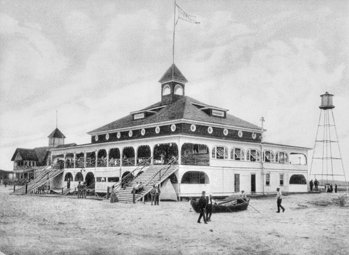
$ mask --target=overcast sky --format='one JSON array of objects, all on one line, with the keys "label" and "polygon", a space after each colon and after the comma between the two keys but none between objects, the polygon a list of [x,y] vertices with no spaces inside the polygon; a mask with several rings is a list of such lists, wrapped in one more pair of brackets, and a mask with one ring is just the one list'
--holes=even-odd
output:
[{"label": "overcast sky", "polygon": [[[116,1],[0,0],[0,169],[12,169],[11,157],[17,147],[30,148],[48,145],[47,136],[54,130],[58,109],[58,127],[66,136],[66,143],[88,143],[91,139],[86,133],[108,123],[160,100],[160,85],[158,81],[172,63],[173,0],[143,1]],[[266,141],[313,147],[320,113],[320,95],[327,91],[334,94],[334,111],[339,139],[348,179],[349,175],[349,87],[348,76],[349,14],[348,1],[298,1],[294,0],[286,1],[178,0],[177,4],[189,14],[196,15],[201,24],[197,25],[180,20],[176,28],[176,46],[175,63],[188,80],[185,94],[205,103],[229,109],[229,113],[258,125],[261,117],[265,117]]]}]

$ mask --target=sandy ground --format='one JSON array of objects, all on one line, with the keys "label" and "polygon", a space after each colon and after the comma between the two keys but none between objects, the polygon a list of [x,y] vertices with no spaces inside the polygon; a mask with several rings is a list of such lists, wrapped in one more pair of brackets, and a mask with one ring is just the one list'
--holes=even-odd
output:
[{"label": "sandy ground", "polygon": [[349,254],[349,208],[332,204],[325,206],[326,202],[338,197],[338,194],[314,194],[284,196],[283,204],[286,208],[285,213],[276,213],[276,198],[251,199],[251,204],[259,213],[250,206],[247,211],[235,213],[214,214],[209,224],[197,223],[198,214],[191,211],[189,202],[161,202],[159,206],[152,206],[148,203],[126,204],[116,203],[112,204],[107,201],[83,200],[71,197],[54,197],[20,196],[8,195],[12,188],[0,186],[0,253],[9,254]]}]

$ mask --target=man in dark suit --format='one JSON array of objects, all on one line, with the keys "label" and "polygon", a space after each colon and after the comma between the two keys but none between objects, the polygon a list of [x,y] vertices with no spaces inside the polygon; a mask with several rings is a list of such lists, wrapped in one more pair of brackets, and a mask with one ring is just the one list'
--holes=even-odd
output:
[{"label": "man in dark suit", "polygon": [[200,215],[197,222],[200,223],[201,223],[200,221],[203,216],[203,218],[206,225],[207,223],[205,214],[206,210],[207,202],[205,194],[205,191],[203,191],[198,203],[200,211]]}]

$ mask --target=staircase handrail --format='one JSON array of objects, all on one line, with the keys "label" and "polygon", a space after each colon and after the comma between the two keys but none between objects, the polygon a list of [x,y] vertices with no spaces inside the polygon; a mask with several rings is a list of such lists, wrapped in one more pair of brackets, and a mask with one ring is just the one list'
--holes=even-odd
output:
[{"label": "staircase handrail", "polygon": [[131,174],[133,177],[133,174],[135,171],[144,169],[147,165],[148,167],[147,163],[149,163],[153,157],[150,157],[144,161],[139,165],[132,171],[125,176],[121,178],[121,180],[113,185],[115,189],[117,189],[123,184],[123,180],[127,180]]},{"label": "staircase handrail", "polygon": [[13,194],[18,191],[19,191],[25,187],[27,184],[27,188],[29,188],[31,184],[32,185],[36,183],[35,180],[39,178],[41,179],[45,174],[48,174],[43,172],[48,169],[50,169],[48,168],[52,166],[50,165],[48,166],[46,166],[41,169],[36,170],[39,171],[39,175],[26,184],[21,186],[21,187],[15,190],[12,194]]},{"label": "staircase handrail", "polygon": [[165,172],[162,175],[163,176],[171,167],[172,166],[173,166],[176,161],[177,163],[177,159],[175,158],[173,159],[172,159],[162,168],[157,171],[147,182],[144,186],[145,187],[149,185],[158,174],[159,173],[160,173],[159,177],[161,178],[161,172],[163,170],[166,168]]},{"label": "staircase handrail", "polygon": [[[28,193],[32,191],[32,190],[41,186],[46,182],[51,179],[57,176],[62,172],[64,171],[64,168],[52,168],[56,171],[50,172],[48,172],[37,181],[30,187],[29,186],[27,191]],[[47,179],[43,179],[47,174],[49,178]],[[49,175],[50,174],[52,175]]]}]

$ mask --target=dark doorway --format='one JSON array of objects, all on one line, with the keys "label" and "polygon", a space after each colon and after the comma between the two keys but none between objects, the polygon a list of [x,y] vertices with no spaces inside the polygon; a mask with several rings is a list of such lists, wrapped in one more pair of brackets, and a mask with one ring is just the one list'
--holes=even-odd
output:
[{"label": "dark doorway", "polygon": [[236,192],[240,192],[240,174],[234,174],[234,191]]},{"label": "dark doorway", "polygon": [[256,175],[255,174],[251,174],[251,192],[254,192],[252,193],[256,192]]},{"label": "dark doorway", "polygon": [[96,188],[95,187],[95,181],[94,174],[91,172],[87,173],[87,174],[85,178],[85,180],[87,187],[87,188],[92,189]]}]

